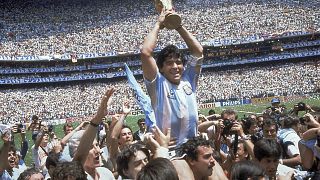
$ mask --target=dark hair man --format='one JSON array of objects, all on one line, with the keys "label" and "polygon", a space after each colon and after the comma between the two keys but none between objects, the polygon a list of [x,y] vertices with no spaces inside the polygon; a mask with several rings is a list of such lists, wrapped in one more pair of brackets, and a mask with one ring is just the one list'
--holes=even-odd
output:
[{"label": "dark hair man", "polygon": [[127,146],[120,152],[117,158],[117,165],[119,176],[120,174],[122,178],[126,178],[135,179],[138,173],[148,162],[150,158],[150,155],[148,149],[146,149],[143,145],[135,143]]},{"label": "dark hair man", "polygon": [[21,173],[18,179],[19,180],[44,180],[44,178],[40,171],[38,169],[32,168],[30,168]]},{"label": "dark hair man", "polygon": [[139,119],[137,123],[139,127],[139,131],[138,129],[133,135],[133,140],[136,141],[143,141],[143,138],[145,134],[147,131],[145,123],[145,119],[144,118],[140,118],[142,119]]},{"label": "dark hair man", "polygon": [[145,166],[144,166],[138,174],[137,176],[137,180],[149,180],[153,179],[162,180],[169,180],[167,179],[174,180],[179,180],[179,178],[175,168],[171,162],[171,161],[165,158],[156,158],[152,160]]},{"label": "dark hair man", "polygon": [[197,130],[198,112],[195,92],[197,87],[198,77],[200,73],[203,56],[203,49],[201,45],[187,29],[181,25],[175,29],[183,39],[187,45],[191,53],[190,59],[185,67],[186,59],[175,45],[169,45],[161,50],[156,61],[153,56],[153,52],[156,47],[157,40],[160,30],[164,28],[164,23],[165,16],[171,11],[162,11],[162,12],[154,26],[145,39],[141,52],[142,68],[148,92],[150,96],[158,127],[164,132],[169,128],[171,128],[171,137],[178,139],[178,143],[183,143],[188,139],[197,136]]},{"label": "dark hair man", "polygon": [[253,148],[255,158],[260,165],[260,166],[264,168],[269,179],[277,179],[279,176],[282,180],[286,179],[290,180],[293,173],[292,169],[283,165],[280,165],[279,162],[281,155],[281,145],[274,139],[260,139],[254,146],[254,150]]},{"label": "dark hair man", "polygon": [[271,139],[277,139],[278,125],[275,121],[275,120],[269,118],[269,119],[264,120],[264,122],[262,126],[263,136],[264,138]]},{"label": "dark hair man", "polygon": [[301,164],[301,160],[299,148],[299,142],[301,138],[298,134],[299,134],[301,125],[299,119],[299,117],[294,117],[288,116],[283,119],[283,127],[284,128],[279,131],[278,138],[282,146],[284,152],[283,153],[283,159],[279,161],[281,163],[288,166],[295,168],[299,168]]},{"label": "dark hair man", "polygon": [[212,143],[210,141],[203,138],[199,136],[188,140],[187,142],[181,145],[181,151],[185,154],[183,160],[174,160],[173,163],[178,173],[180,179],[193,179],[197,180],[208,179],[227,179],[221,167],[217,161],[213,158],[214,151],[212,147]]}]

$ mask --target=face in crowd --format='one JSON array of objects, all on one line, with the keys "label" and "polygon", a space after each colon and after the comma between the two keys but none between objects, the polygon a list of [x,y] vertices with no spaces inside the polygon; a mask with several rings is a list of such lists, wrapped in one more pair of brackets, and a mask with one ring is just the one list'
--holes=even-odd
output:
[{"label": "face in crowd", "polygon": [[131,144],[133,141],[133,137],[131,129],[130,129],[126,127],[122,129],[120,133],[118,141],[119,143],[119,145],[124,145]]},{"label": "face in crowd", "polygon": [[66,135],[73,131],[73,127],[71,126],[66,126],[65,130],[64,134],[65,132],[65,136]]},{"label": "face in crowd", "polygon": [[11,149],[8,153],[8,161],[10,168],[13,168],[18,166],[19,158],[17,154],[16,155],[16,151],[12,150]]},{"label": "face in crowd", "polygon": [[132,156],[128,164],[128,169],[124,171],[124,174],[128,177],[135,179],[137,175],[141,170],[148,162],[148,158],[146,154],[142,151],[141,150],[137,151],[133,157]]},{"label": "face in crowd", "polygon": [[88,154],[87,158],[84,164],[84,167],[90,168],[94,168],[102,166],[101,165],[101,157],[100,159],[101,150],[97,141],[95,139],[92,145],[92,147]]},{"label": "face in crowd", "polygon": [[266,172],[266,174],[270,177],[275,177],[277,172],[277,168],[279,164],[279,158],[273,157],[268,157],[261,159],[259,162],[260,166],[264,168]]},{"label": "face in crowd", "polygon": [[235,162],[240,162],[238,161],[246,160],[248,156],[248,153],[246,149],[245,148],[244,144],[240,142],[239,142],[237,147],[237,151],[235,155]]},{"label": "face in crowd", "polygon": [[213,155],[213,151],[212,147],[208,146],[200,146],[198,147],[197,148],[198,156],[196,160],[189,160],[189,163],[194,172],[196,172],[199,176],[203,177],[207,177],[212,175],[213,171],[213,168],[215,164]]},{"label": "face in crowd", "polygon": [[138,121],[138,124],[140,131],[144,132],[146,130],[146,126],[144,121],[140,121],[139,123]]},{"label": "face in crowd", "polygon": [[264,125],[263,130],[263,134],[264,138],[271,139],[276,139],[277,137],[277,129],[275,124],[271,124],[273,125]]}]

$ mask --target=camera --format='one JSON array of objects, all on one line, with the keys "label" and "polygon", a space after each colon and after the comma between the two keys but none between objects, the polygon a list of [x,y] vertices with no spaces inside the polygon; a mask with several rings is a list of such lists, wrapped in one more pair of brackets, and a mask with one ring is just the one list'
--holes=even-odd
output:
[{"label": "camera", "polygon": [[52,126],[54,125],[49,125],[48,127],[48,131],[49,133],[53,132],[54,127]]},{"label": "camera", "polygon": [[17,125],[17,129],[16,133],[21,133],[21,129],[25,128],[24,127],[23,124],[19,124]]},{"label": "camera", "polygon": [[300,111],[305,111],[306,109],[306,104],[302,102],[300,102],[296,104],[297,110]]},{"label": "camera", "polygon": [[223,120],[223,123],[225,127],[224,128],[222,132],[223,135],[226,135],[231,134],[231,131],[230,131],[233,125],[233,122],[227,119]]},{"label": "camera", "polygon": [[305,125],[305,122],[308,121],[306,117],[301,117],[300,116],[299,121],[301,125]]}]

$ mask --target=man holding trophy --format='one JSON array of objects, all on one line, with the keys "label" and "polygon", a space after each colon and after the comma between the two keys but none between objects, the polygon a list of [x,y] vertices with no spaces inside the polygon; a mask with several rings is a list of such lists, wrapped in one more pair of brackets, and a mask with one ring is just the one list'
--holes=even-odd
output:
[{"label": "man holding trophy", "polygon": [[[196,99],[196,90],[198,78],[201,71],[201,67],[203,56],[203,49],[201,45],[191,33],[182,25],[180,16],[176,14],[173,8],[171,0],[155,0],[156,9],[160,14],[156,23],[145,39],[141,51],[142,68],[146,86],[151,99],[151,103],[155,114],[157,126],[164,132],[169,128],[171,128],[171,137],[175,138],[178,144],[184,143],[190,138],[195,137],[197,133],[197,129],[198,111]],[[153,56],[153,51],[156,46],[158,34],[164,28],[168,28],[166,29],[177,31],[183,39],[187,45],[191,55],[185,57],[175,45],[169,45],[162,49],[157,56],[157,60],[155,60]]]}]

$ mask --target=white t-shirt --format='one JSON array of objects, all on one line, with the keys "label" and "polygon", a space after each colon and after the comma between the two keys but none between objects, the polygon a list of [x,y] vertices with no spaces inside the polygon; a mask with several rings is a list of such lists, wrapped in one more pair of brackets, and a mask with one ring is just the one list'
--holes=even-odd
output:
[{"label": "white t-shirt", "polygon": [[[99,176],[99,180],[115,180],[115,179],[111,171],[108,169],[104,167],[99,167],[97,168],[96,169],[96,174],[97,172]],[[93,177],[86,172],[87,176],[87,180],[95,180],[95,177]]]}]

